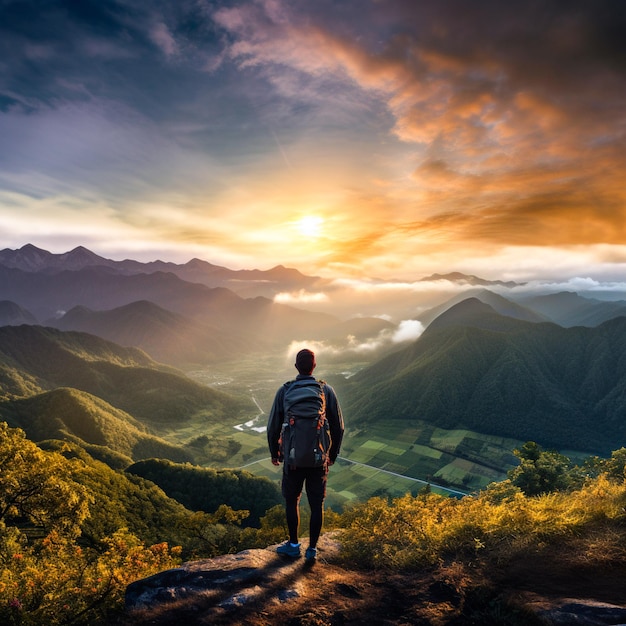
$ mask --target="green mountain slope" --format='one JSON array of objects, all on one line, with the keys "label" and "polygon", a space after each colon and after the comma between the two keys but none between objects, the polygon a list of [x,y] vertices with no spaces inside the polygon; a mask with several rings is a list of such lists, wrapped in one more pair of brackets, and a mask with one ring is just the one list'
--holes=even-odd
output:
[{"label": "green mountain slope", "polygon": [[241,415],[248,415],[256,410],[252,404],[211,388],[196,383],[177,370],[160,366],[139,350],[121,347],[86,333],[68,332],[36,326],[0,327],[0,382],[2,386],[2,400],[16,400],[61,387],[71,387],[101,398],[109,404],[130,414],[135,418],[157,429],[166,429],[174,423],[184,422],[195,416],[211,419],[235,418]]},{"label": "green mountain slope", "polygon": [[96,457],[101,457],[111,464],[114,459],[113,451],[119,455],[114,464],[124,468],[134,460],[157,457],[180,461],[193,461],[191,455],[182,449],[146,432],[144,427],[131,416],[88,393],[69,388],[58,388],[26,399],[5,402],[0,405],[0,420],[6,421],[11,427],[19,427],[25,431],[29,439],[36,441],[51,439],[69,440],[78,443]]},{"label": "green mountain slope", "polygon": [[416,317],[427,326],[444,313],[456,305],[471,298],[478,300],[491,308],[500,315],[524,321],[533,322],[543,322],[552,320],[539,312],[537,312],[531,308],[523,306],[495,293],[487,289],[472,289],[472,290],[460,293],[439,305],[423,312]]},{"label": "green mountain slope", "polygon": [[[440,315],[430,323],[429,329],[459,326],[468,326],[496,331],[508,331],[518,329],[518,320],[504,313],[500,314],[493,307],[477,298],[473,297],[464,300],[452,306]],[[535,322],[538,320],[525,320]]]},{"label": "green mountain slope", "polygon": [[626,302],[622,300],[618,301],[604,301],[593,298],[584,297],[574,292],[561,292],[527,298],[522,301],[524,305],[547,317],[552,321],[566,327],[577,326],[596,326],[610,319],[626,315]]},{"label": "green mountain slope", "polygon": [[562,328],[554,324],[515,322],[505,331],[457,325],[430,328],[412,345],[381,360],[353,377],[344,391],[344,410],[349,422],[354,424],[399,419],[424,420],[442,428],[461,428],[523,440],[531,439],[548,446],[605,453],[626,443],[626,423],[623,418],[626,413],[626,318],[616,318],[596,328]]}]

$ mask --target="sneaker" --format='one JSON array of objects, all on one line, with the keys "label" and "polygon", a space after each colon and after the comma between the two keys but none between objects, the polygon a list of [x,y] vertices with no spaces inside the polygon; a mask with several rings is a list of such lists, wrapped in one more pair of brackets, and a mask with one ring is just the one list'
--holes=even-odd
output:
[{"label": "sneaker", "polygon": [[287,541],[276,548],[276,552],[281,555],[287,556],[291,558],[298,558],[301,556],[300,547],[300,543],[294,545]]},{"label": "sneaker", "polygon": [[315,561],[317,557],[317,548],[312,547],[308,547],[305,553],[305,557],[307,561]]}]

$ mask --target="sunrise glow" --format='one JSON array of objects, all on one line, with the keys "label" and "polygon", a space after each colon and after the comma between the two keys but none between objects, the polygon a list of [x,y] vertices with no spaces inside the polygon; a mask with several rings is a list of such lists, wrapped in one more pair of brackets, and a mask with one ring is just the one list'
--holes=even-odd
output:
[{"label": "sunrise glow", "polygon": [[309,215],[301,218],[297,223],[297,227],[300,233],[301,234],[308,237],[316,238],[322,235],[323,220],[320,216]]},{"label": "sunrise glow", "polygon": [[234,268],[288,265],[331,277],[350,276],[411,280],[432,272],[451,270],[519,278],[620,275],[626,270],[626,150],[622,134],[626,123],[626,80],[621,39],[614,37],[623,24],[609,2],[568,3],[557,0],[515,6],[478,0],[466,3],[461,13],[453,0],[427,1],[322,0],[314,3],[268,0],[181,4],[166,0],[158,6],[118,1],[112,9],[26,1],[5,6],[0,32],[5,70],[0,81],[0,247],[18,248],[28,242],[60,254],[80,244],[112,258],[170,259],[181,262],[197,257]]}]

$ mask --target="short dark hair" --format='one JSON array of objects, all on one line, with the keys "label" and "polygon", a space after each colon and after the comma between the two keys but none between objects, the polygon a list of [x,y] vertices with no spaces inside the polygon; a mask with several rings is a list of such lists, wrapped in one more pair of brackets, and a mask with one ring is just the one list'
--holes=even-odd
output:
[{"label": "short dark hair", "polygon": [[296,360],[295,364],[296,368],[300,374],[311,374],[314,368],[316,363],[314,354],[311,350],[307,349],[301,349],[296,356]]}]

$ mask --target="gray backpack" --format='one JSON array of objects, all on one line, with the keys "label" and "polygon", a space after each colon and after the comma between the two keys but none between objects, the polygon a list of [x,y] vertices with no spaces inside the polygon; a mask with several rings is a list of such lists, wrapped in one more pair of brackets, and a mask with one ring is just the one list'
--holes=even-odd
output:
[{"label": "gray backpack", "polygon": [[286,467],[320,467],[327,463],[331,442],[330,429],[326,415],[326,399],[324,391],[325,383],[314,379],[303,379],[285,383],[284,402],[284,413],[285,417],[279,441],[280,450]]}]

